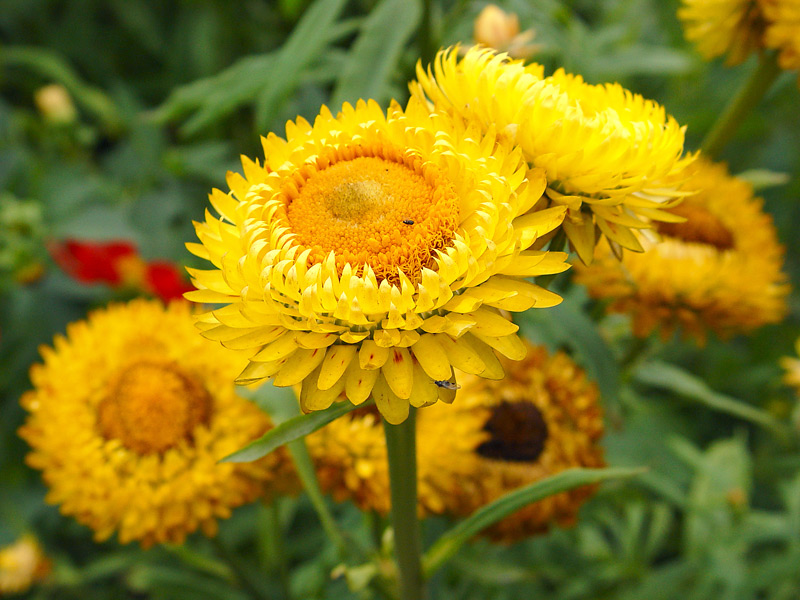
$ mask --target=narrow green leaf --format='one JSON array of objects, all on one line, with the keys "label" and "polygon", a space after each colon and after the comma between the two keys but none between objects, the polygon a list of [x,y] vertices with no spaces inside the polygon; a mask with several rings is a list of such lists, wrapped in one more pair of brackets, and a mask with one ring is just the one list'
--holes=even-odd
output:
[{"label": "narrow green leaf", "polygon": [[429,577],[455,555],[461,547],[473,536],[516,511],[543,498],[582,486],[598,483],[607,480],[630,477],[644,472],[643,468],[620,468],[594,469],[574,468],[562,472],[511,492],[481,508],[468,518],[458,524],[446,533],[428,550],[423,559],[423,569],[426,577]]},{"label": "narrow green leaf", "polygon": [[301,81],[305,71],[324,51],[330,42],[337,18],[344,7],[345,0],[316,0],[305,12],[302,18],[288,39],[277,53],[270,69],[267,84],[261,91],[256,105],[256,128],[261,131],[265,131],[280,108]]},{"label": "narrow green leaf", "polygon": [[276,426],[261,437],[240,450],[222,459],[222,462],[248,462],[256,460],[268,454],[281,446],[314,432],[334,420],[357,408],[356,406],[347,401],[336,403],[328,409],[290,418]]},{"label": "narrow green leaf", "polygon": [[383,0],[372,11],[364,23],[360,35],[354,43],[347,62],[339,78],[331,100],[331,105],[335,111],[345,101],[353,103],[360,98],[371,98],[381,102],[390,98],[387,93],[390,80],[407,41],[415,31],[421,14],[420,0]]},{"label": "narrow green leaf", "polygon": [[651,361],[640,365],[633,371],[633,378],[643,384],[668,390],[687,399],[696,401],[708,407],[760,425],[781,435],[785,434],[785,428],[782,423],[775,419],[765,411],[750,405],[742,401],[717,392],[708,387],[706,383],[694,375],[676,366],[660,361]]}]

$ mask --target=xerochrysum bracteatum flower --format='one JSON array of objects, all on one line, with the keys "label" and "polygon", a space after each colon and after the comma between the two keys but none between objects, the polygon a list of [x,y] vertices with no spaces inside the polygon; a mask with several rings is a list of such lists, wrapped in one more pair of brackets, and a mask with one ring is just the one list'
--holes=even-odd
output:
[{"label": "xerochrysum bracteatum flower", "polygon": [[196,227],[201,244],[188,244],[191,251],[214,264],[212,270],[191,270],[197,290],[186,295],[192,301],[224,304],[198,319],[204,335],[229,348],[246,352],[250,360],[237,382],[248,383],[269,379],[279,386],[302,384],[300,403],[305,412],[328,408],[342,393],[355,405],[373,396],[382,415],[393,424],[406,420],[410,405],[422,406],[454,398],[453,386],[435,384],[454,380],[454,368],[493,379],[504,376],[496,352],[516,360],[526,355],[515,326],[502,312],[554,306],[561,298],[523,279],[566,270],[565,253],[529,250],[538,237],[556,228],[564,217],[565,207],[546,208],[544,170],[528,168],[519,149],[490,130],[484,131],[457,117],[433,113],[414,99],[405,110],[394,103],[385,114],[375,102],[359,102],[355,108],[347,104],[336,117],[324,107],[312,126],[302,119],[287,124],[285,140],[273,134],[264,139],[265,164],[244,158],[244,176],[229,173],[230,194],[215,190],[210,199],[221,218],[208,217]]}]

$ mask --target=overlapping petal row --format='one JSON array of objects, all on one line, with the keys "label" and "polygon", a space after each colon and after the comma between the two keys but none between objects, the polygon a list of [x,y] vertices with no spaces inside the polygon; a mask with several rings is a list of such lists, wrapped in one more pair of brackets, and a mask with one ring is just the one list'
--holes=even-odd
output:
[{"label": "overlapping petal row", "polygon": [[484,129],[497,128],[500,136],[511,140],[521,147],[529,164],[544,169],[547,177],[547,195],[552,205],[569,207],[569,213],[564,222],[564,230],[583,261],[590,261],[597,229],[616,245],[638,251],[642,250],[638,237],[630,230],[645,229],[663,216],[663,209],[678,202],[682,196],[680,172],[694,157],[683,157],[684,129],[656,103],[626,90],[617,84],[589,85],[580,77],[560,71],[545,78],[542,67],[512,60],[489,49],[474,48],[459,61],[456,49],[443,50],[426,70],[418,63],[417,72],[418,81],[411,84],[412,95],[428,101],[433,109],[457,114],[481,124]]},{"label": "overlapping petal row", "polygon": [[[508,372],[502,382],[471,376],[465,377],[452,408],[439,405],[424,408],[418,412],[418,481],[420,514],[424,516],[443,514],[464,517],[508,492],[571,467],[601,467],[604,463],[602,446],[598,445],[604,429],[597,387],[569,357],[562,353],[550,356],[543,347],[529,347],[527,357],[518,363],[501,359]],[[355,411],[307,437],[322,487],[338,500],[352,500],[359,508],[384,514],[390,511],[389,479],[384,436],[376,415],[371,412]],[[488,533],[499,540],[514,541],[544,531],[554,522],[565,525],[573,522],[582,503],[591,494],[592,488],[581,488],[535,503],[498,523]]]},{"label": "overlapping petal row", "polygon": [[728,174],[726,166],[702,159],[689,167],[689,184],[699,191],[673,210],[676,222],[659,224],[662,243],[648,246],[644,253],[626,255],[621,263],[611,258],[607,248],[599,247],[595,262],[589,267],[577,267],[576,280],[586,285],[592,297],[610,300],[609,310],[632,315],[635,335],[645,336],[658,326],[667,337],[680,325],[686,334],[692,334],[702,342],[710,330],[723,337],[752,330],[765,324],[779,322],[786,311],[786,297],[790,289],[783,268],[784,249],[778,242],[772,219],[763,209],[761,200],[753,197],[752,187],[744,181]]},{"label": "overlapping petal row", "polygon": [[208,214],[196,227],[201,244],[188,244],[190,251],[214,264],[214,270],[191,270],[197,290],[186,295],[193,301],[226,305],[203,315],[198,322],[205,336],[247,354],[250,362],[238,379],[241,384],[272,378],[276,386],[302,385],[301,404],[305,411],[324,409],[343,393],[356,405],[373,395],[382,414],[393,423],[405,420],[409,407],[453,400],[453,387],[434,383],[454,379],[454,369],[499,379],[503,374],[495,352],[517,359],[525,355],[516,326],[501,313],[555,305],[561,298],[523,279],[566,270],[565,253],[529,250],[537,238],[557,228],[564,216],[564,207],[546,208],[544,170],[527,167],[519,150],[492,130],[482,131],[468,121],[431,111],[414,99],[405,110],[394,103],[385,114],[373,101],[344,106],[336,117],[324,107],[312,126],[303,119],[287,123],[285,140],[273,134],[263,139],[265,163],[243,158],[244,175],[228,174],[229,194],[216,190],[209,196],[220,218]]},{"label": "overlapping petal row", "polygon": [[741,63],[749,54],[762,48],[765,23],[760,0],[684,0],[678,14],[683,24],[686,38],[695,44],[701,55],[707,59],[726,55],[726,64],[733,65]]},{"label": "overlapping petal row", "polygon": [[282,451],[255,462],[240,464],[218,462],[265,432],[271,424],[256,406],[236,395],[232,380],[246,361],[197,335],[188,303],[181,301],[164,308],[161,302],[138,300],[92,312],[86,320],[69,325],[66,337],[55,337],[54,347],[42,347],[43,364],[34,365],[30,373],[35,388],[22,397],[21,404],[30,413],[19,433],[32,447],[26,463],[42,472],[49,489],[46,501],[60,505],[60,511],[91,527],[100,542],[116,532],[121,543],[137,540],[146,547],[156,543],[181,543],[187,534],[200,528],[209,536],[216,532],[218,519],[229,517],[232,509],[271,491],[288,492],[293,484],[290,463]]}]

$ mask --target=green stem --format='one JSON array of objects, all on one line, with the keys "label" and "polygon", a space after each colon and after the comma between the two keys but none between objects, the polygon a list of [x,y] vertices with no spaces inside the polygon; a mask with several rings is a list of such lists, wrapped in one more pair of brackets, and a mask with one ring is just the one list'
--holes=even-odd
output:
[{"label": "green stem", "polygon": [[401,600],[421,600],[424,596],[421,563],[421,551],[420,528],[417,515],[416,425],[415,410],[413,407],[406,421],[398,425],[392,425],[384,421],[384,428],[387,446],[391,492],[392,512],[391,516],[393,527],[400,593]]},{"label": "green stem", "polygon": [[780,68],[777,63],[777,55],[773,52],[764,52],[760,55],[758,66],[730,102],[718,119],[701,144],[701,150],[708,157],[713,159],[718,155],[731,139],[746,115],[755,107],[770,87],[780,72]]},{"label": "green stem", "polygon": [[274,573],[278,576],[283,594],[283,598],[287,600],[291,598],[289,570],[284,538],[284,531],[281,523],[279,498],[274,498],[272,501],[263,505],[263,514],[261,532],[261,536],[264,546],[264,561]]},{"label": "green stem", "polygon": [[349,546],[345,537],[339,528],[325,500],[317,479],[315,470],[304,439],[300,438],[292,441],[287,444],[299,477],[325,532],[343,556],[347,554]]}]

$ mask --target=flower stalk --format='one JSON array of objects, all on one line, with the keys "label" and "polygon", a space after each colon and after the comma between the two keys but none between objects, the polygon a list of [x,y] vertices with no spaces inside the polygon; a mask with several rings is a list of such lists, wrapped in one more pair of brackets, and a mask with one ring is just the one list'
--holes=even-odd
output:
[{"label": "flower stalk", "polygon": [[744,118],[759,102],[766,93],[781,71],[777,61],[777,54],[773,52],[764,52],[760,55],[758,66],[730,102],[706,136],[701,145],[702,152],[709,158],[716,158],[732,138]]},{"label": "flower stalk", "polygon": [[392,517],[400,593],[401,600],[421,600],[424,596],[421,562],[421,551],[420,528],[417,515],[416,419],[415,409],[412,408],[406,421],[398,425],[392,425],[384,420],[384,428],[387,445],[391,491]]}]

